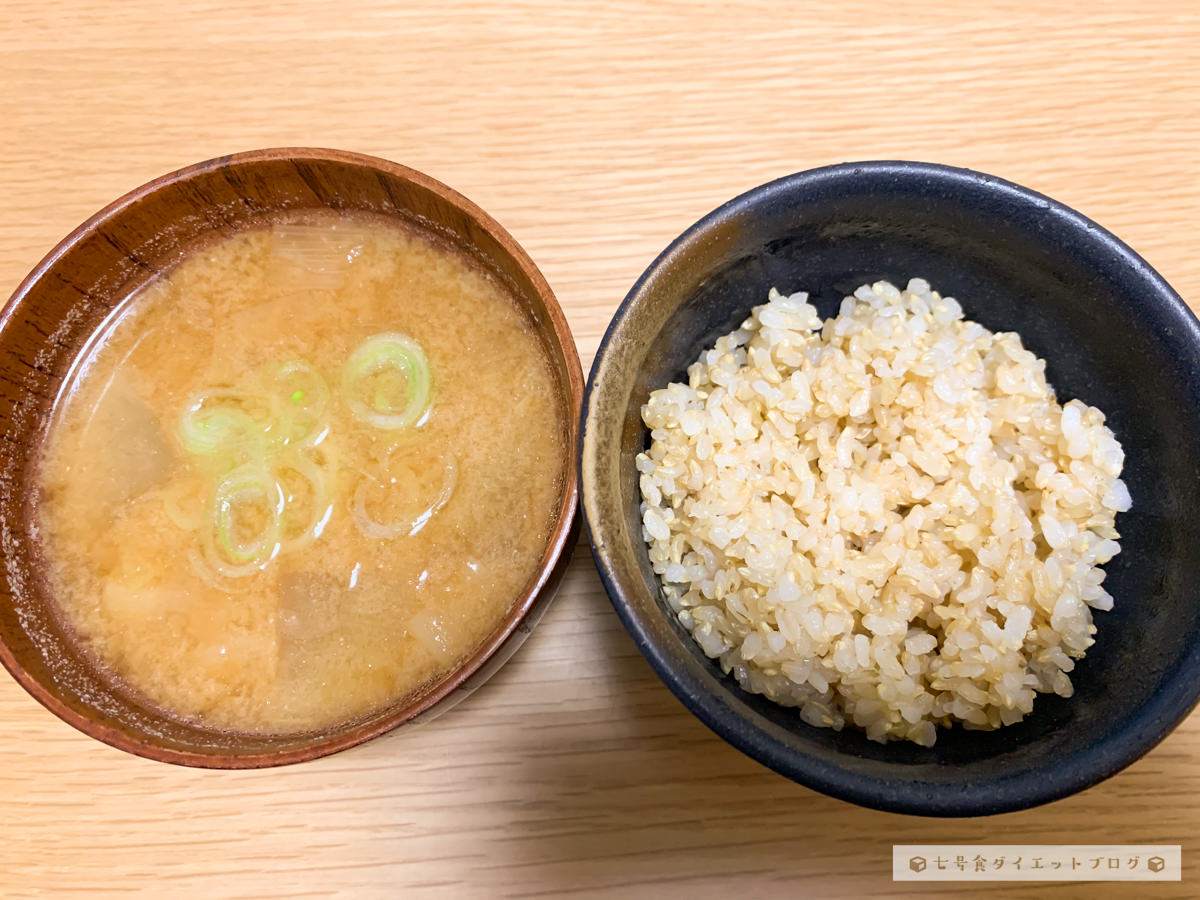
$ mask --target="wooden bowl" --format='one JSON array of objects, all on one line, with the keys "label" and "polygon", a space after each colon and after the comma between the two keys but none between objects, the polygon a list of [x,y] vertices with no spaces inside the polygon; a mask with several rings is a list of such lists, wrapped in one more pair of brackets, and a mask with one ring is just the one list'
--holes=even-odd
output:
[{"label": "wooden bowl", "polygon": [[255,735],[214,730],[180,721],[147,704],[97,666],[58,617],[40,564],[29,500],[35,489],[34,462],[60,385],[81,348],[112,308],[132,291],[180,261],[194,247],[217,236],[267,224],[276,214],[324,208],[392,215],[459,247],[500,279],[529,314],[547,347],[568,415],[562,429],[566,447],[575,445],[583,381],[579,359],[563,313],[540,272],[514,239],[485,212],[452,189],[416,171],[387,161],[341,151],[274,148],[222,157],[174,172],[135,190],[93,216],[58,245],[20,285],[0,315],[0,550],[5,568],[0,578],[0,660],[22,686],[51,711],[88,735],[135,754],[175,764],[220,768],[253,768],[300,762],[348,748],[404,724],[444,711],[485,681],[515,651],[544,611],[562,575],[577,532],[577,475],[568,463],[558,503],[557,522],[537,570],[510,611],[474,654],[424,691],[377,713],[320,731],[286,735]]}]

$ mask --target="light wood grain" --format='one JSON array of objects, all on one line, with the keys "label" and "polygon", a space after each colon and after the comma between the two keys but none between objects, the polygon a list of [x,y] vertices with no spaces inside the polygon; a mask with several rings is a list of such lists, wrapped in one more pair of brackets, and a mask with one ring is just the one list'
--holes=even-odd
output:
[{"label": "light wood grain", "polygon": [[[1065,201],[1124,237],[1194,306],[1200,302],[1200,257],[1193,248],[1200,197],[1200,8],[1193,2],[905,3],[449,3],[436,12],[397,0],[345,4],[234,2],[8,2],[0,5],[0,293],[6,294],[60,237],[115,196],[177,166],[239,149],[302,144],[370,152],[416,167],[456,187],[497,217],[537,260],[566,310],[586,366],[618,301],[656,252],[696,218],[745,188],[797,170],[846,159],[911,158],[963,165],[1002,175]],[[45,892],[206,896],[510,896],[514,895],[903,896],[916,893],[889,880],[892,842],[1181,843],[1185,882],[1156,892],[1140,885],[981,887],[990,896],[1193,896],[1200,892],[1200,714],[1194,716],[1141,762],[1091,791],[1040,809],[980,821],[921,820],[867,811],[806,791],[756,765],[706,731],[657,681],[613,616],[585,549],[579,550],[553,611],[501,675],[445,718],[319,762],[282,770],[230,773],[185,770],[132,758],[77,734],[0,677],[0,893],[17,898]]]}]

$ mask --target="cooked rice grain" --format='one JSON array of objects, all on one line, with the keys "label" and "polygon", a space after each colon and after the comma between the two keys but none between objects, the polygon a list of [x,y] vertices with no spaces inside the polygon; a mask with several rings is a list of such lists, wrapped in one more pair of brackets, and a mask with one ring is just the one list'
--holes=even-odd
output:
[{"label": "cooked rice grain", "polygon": [[903,292],[886,282],[863,286],[843,301],[838,317],[822,322],[804,292],[771,298],[688,369],[688,381],[653,392],[642,412],[653,441],[638,459],[644,536],[666,597],[702,649],[749,690],[798,709],[804,722],[840,730],[849,721],[875,740],[906,739],[930,747],[941,724],[988,730],[1018,721],[1032,709],[1036,691],[1072,696],[1069,674],[1093,641],[1092,609],[1112,609],[1100,567],[1119,551],[1114,515],[1131,507],[1129,493],[1120,478],[1124,454],[1099,410],[1074,400],[1061,407],[1044,376],[1045,363],[1024,348],[1017,333],[994,333],[964,318],[959,304],[914,278]]}]

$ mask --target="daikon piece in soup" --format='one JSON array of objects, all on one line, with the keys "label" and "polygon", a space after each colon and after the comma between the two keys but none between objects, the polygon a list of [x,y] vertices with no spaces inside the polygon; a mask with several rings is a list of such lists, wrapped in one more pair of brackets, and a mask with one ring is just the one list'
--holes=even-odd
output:
[{"label": "daikon piece in soup", "polygon": [[394,222],[332,214],[236,234],[193,254],[124,301],[82,354],[55,408],[39,464],[38,523],[50,584],[68,624],[111,676],[165,712],[215,728],[266,734],[320,729],[377,711],[419,693],[480,647],[535,576],[554,526],[565,472],[566,406],[535,328],[500,281],[460,254]]}]

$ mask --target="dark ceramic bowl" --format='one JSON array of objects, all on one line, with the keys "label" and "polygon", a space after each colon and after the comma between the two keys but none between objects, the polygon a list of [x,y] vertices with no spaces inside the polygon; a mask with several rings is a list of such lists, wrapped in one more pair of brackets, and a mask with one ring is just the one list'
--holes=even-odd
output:
[{"label": "dark ceramic bowl", "polygon": [[172,763],[219,768],[251,768],[298,762],[347,748],[401,725],[445,711],[488,678],[520,645],[544,611],[562,575],[577,532],[577,477],[569,464],[558,493],[557,524],[545,546],[539,568],[478,650],[441,678],[378,713],[318,731],[280,735],[253,735],[207,729],[164,715],[100,670],[55,615],[55,605],[42,574],[27,500],[34,493],[34,460],[59,384],[90,335],[125,296],[218,235],[265,225],[280,213],[325,209],[363,211],[395,218],[458,250],[505,285],[542,339],[566,409],[562,439],[575,446],[583,377],[572,336],[551,290],[529,257],[498,223],[463,196],[422,173],[384,160],[332,150],[276,149],[218,158],[172,173],[126,195],[88,220],[56,247],[21,284],[0,314],[0,553],[0,661],[38,701],[79,730],[129,752]]},{"label": "dark ceramic bowl", "polygon": [[[620,307],[597,354],[585,400],[581,456],[583,507],[596,561],[613,604],[638,646],[668,687],[707,725],[746,754],[802,784],[869,807],[916,814],[964,817],[1020,809],[1067,796],[1110,776],[1148,751],[1187,715],[1200,693],[1200,352],[1200,325],[1174,291],[1131,249],[1085,217],[1033,191],[972,171],[908,162],[871,162],[811,170],[757,188],[724,205],[687,230],[643,274]],[[1077,694],[1069,700],[1042,694],[1024,722],[991,732],[940,729],[935,748],[872,742],[854,728],[838,732],[807,726],[792,710],[743,691],[701,652],[664,603],[641,536],[635,457],[648,443],[639,412],[650,391],[680,378],[701,349],[732,329],[776,286],[782,291],[808,290],[823,316],[834,316],[840,299],[861,284],[884,278],[901,285],[914,275],[960,300],[967,316],[996,331],[1016,330],[1027,347],[1047,361],[1047,376],[1061,398],[1079,398],[1100,408],[1126,451],[1125,477],[1134,507],[1117,518],[1123,552],[1106,567],[1115,610],[1096,614],[1096,643],[1072,675]]]}]

